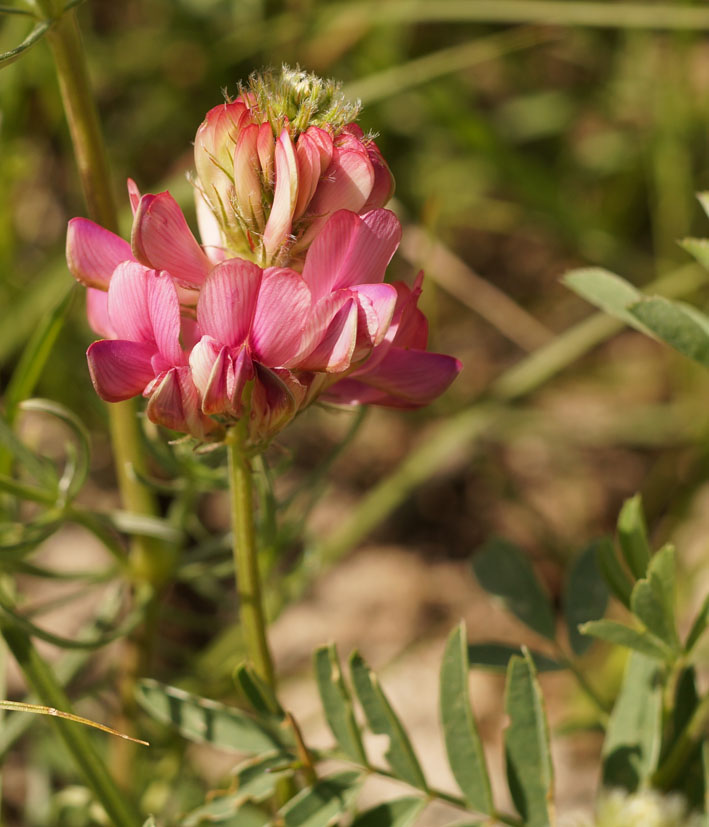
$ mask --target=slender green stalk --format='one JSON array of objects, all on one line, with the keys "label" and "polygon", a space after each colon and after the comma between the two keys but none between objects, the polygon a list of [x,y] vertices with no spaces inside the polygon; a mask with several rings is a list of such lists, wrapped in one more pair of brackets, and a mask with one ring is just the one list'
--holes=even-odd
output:
[{"label": "slender green stalk", "polygon": [[[93,792],[115,827],[135,827],[142,822],[139,814],[132,806],[128,798],[117,788],[88,735],[81,725],[59,718],[52,718],[53,724]],[[29,684],[44,705],[71,713],[71,706],[68,698],[49,667],[35,650],[29,637],[20,629],[4,621],[0,621],[0,631],[6,643],[22,670]]]},{"label": "slender green stalk", "polygon": [[266,635],[266,623],[262,597],[253,519],[253,486],[251,465],[245,451],[247,421],[242,418],[228,433],[226,442],[229,466],[230,500],[233,534],[233,548],[240,619],[249,657],[256,672],[270,687],[275,689],[275,678],[272,660]]}]

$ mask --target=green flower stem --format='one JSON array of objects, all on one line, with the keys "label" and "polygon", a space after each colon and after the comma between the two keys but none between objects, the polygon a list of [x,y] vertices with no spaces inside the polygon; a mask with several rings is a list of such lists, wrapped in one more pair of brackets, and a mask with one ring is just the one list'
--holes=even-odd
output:
[{"label": "green flower stem", "polygon": [[[87,733],[82,726],[59,718],[52,718],[54,725],[89,786],[105,810],[114,827],[135,827],[143,822],[140,816],[133,808],[127,797],[122,794],[113,781]],[[51,669],[38,654],[25,632],[3,620],[0,624],[0,631],[6,643],[22,670],[28,683],[44,705],[68,712],[72,712],[70,703],[63,689],[56,679]]]},{"label": "green flower stem", "polygon": [[229,465],[230,500],[233,534],[233,547],[240,620],[249,658],[256,672],[271,688],[275,689],[275,678],[272,660],[266,635],[266,623],[262,597],[253,519],[253,492],[252,469],[245,450],[247,431],[247,422],[244,418],[228,431],[226,442]]}]

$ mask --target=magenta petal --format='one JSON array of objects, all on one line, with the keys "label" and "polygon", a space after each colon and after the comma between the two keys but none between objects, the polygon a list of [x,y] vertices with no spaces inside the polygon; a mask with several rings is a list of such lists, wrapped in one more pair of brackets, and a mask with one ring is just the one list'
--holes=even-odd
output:
[{"label": "magenta petal", "polygon": [[361,213],[378,208],[384,207],[393,196],[395,188],[395,182],[390,170],[374,140],[366,144],[367,151],[374,170],[374,182],[368,199],[361,209]]},{"label": "magenta petal", "polygon": [[305,370],[335,372],[340,372],[349,369],[354,352],[357,338],[358,307],[354,297],[346,290],[323,298],[312,311],[310,328],[306,333],[306,338],[313,341],[315,345],[305,357],[299,357],[298,368]]},{"label": "magenta petal", "polygon": [[108,315],[108,295],[105,291],[92,288],[88,288],[86,292],[86,306],[88,322],[92,330],[100,336],[104,338],[116,338],[116,334],[111,325]]},{"label": "magenta petal", "polygon": [[198,393],[187,367],[177,367],[169,370],[151,393],[146,410],[149,419],[157,424],[203,439],[217,426],[201,413]]},{"label": "magenta petal", "polygon": [[132,212],[134,217],[140,203],[141,197],[141,193],[136,183],[133,179],[129,178],[127,180],[127,188]]},{"label": "magenta petal", "polygon": [[162,272],[150,271],[147,277],[147,303],[154,339],[161,356],[171,365],[178,365],[185,362],[182,349],[180,345],[180,308],[176,288],[168,272]]},{"label": "magenta petal", "polygon": [[297,412],[299,403],[305,394],[305,388],[287,371],[269,370],[256,362],[255,367],[255,379],[251,399],[251,414],[249,424],[251,441],[257,445],[266,442],[285,426]]},{"label": "magenta petal", "polygon": [[154,343],[153,328],[148,307],[147,290],[148,279],[150,271],[137,262],[124,262],[117,267],[112,278],[108,293],[108,317],[117,337],[137,342]]},{"label": "magenta petal", "polygon": [[201,408],[204,413],[210,415],[228,413],[230,408],[227,388],[229,367],[228,348],[220,345],[205,336],[193,349],[189,360],[192,377],[201,397]]},{"label": "magenta petal", "polygon": [[[461,369],[462,365],[457,359],[447,355],[392,347],[372,371],[368,371],[366,362],[362,369],[352,374],[352,378],[378,391],[382,394],[378,401],[367,400],[367,404],[378,404],[399,407],[419,407],[427,405],[447,389]],[[328,391],[329,397],[335,395],[337,385],[333,385]]]},{"label": "magenta petal", "polygon": [[294,213],[295,218],[301,216],[307,208],[319,184],[321,178],[331,162],[333,150],[333,144],[331,136],[325,130],[312,126],[299,136],[296,145],[296,152],[299,181],[297,202]]},{"label": "magenta petal", "polygon": [[397,299],[397,291],[393,285],[381,283],[379,284],[362,284],[351,288],[364,312],[367,326],[366,332],[373,346],[379,345],[383,341],[392,319]]},{"label": "magenta petal", "polygon": [[107,290],[113,272],[118,264],[127,260],[133,260],[132,252],[129,244],[120,237],[85,218],[74,218],[69,221],[66,244],[66,254],[69,270],[78,281],[87,286]]},{"label": "magenta petal", "polygon": [[263,239],[264,248],[269,261],[273,258],[281,246],[286,242],[291,231],[292,220],[298,193],[298,167],[292,141],[286,129],[284,128],[276,144],[275,151],[275,187],[272,208],[264,230]]},{"label": "magenta petal", "polygon": [[209,260],[204,253],[189,228],[180,207],[168,191],[155,195],[144,195],[135,214],[131,237],[131,243],[134,255],[137,259],[153,269],[166,270],[175,278],[188,284],[199,285],[203,282],[211,267]]},{"label": "magenta petal", "polygon": [[222,344],[233,346],[240,345],[246,338],[251,327],[261,280],[261,269],[253,263],[243,259],[234,258],[226,260],[214,268],[204,283],[197,306],[197,317],[202,333],[212,337]]},{"label": "magenta petal", "polygon": [[92,344],[87,351],[87,356],[90,374],[94,387],[101,398],[109,402],[121,401],[140,394],[154,377],[151,360],[155,348],[148,343],[120,340],[100,340]]},{"label": "magenta petal", "polygon": [[257,299],[250,339],[254,359],[269,367],[282,367],[290,364],[300,351],[302,342],[312,303],[310,292],[301,275],[292,270],[283,268],[268,268],[264,272]]},{"label": "magenta petal", "polygon": [[334,290],[358,284],[382,282],[387,266],[399,243],[401,235],[401,227],[394,214],[386,210],[375,210],[362,217],[348,211],[339,211],[332,216],[313,243],[306,256],[303,274],[316,299]]},{"label": "magenta petal", "polygon": [[252,229],[262,230],[264,220],[262,200],[262,187],[260,173],[260,165],[257,147],[259,132],[259,126],[255,124],[249,124],[242,129],[237,140],[233,163],[234,195],[240,214]]}]

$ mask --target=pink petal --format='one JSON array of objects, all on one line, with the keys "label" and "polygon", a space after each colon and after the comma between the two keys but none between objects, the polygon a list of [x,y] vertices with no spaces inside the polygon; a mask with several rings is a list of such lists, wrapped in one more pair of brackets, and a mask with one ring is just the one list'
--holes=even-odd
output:
[{"label": "pink petal", "polygon": [[203,439],[218,426],[202,414],[198,394],[187,366],[170,369],[152,392],[146,410],[148,418],[155,423],[177,431],[187,433],[199,439]]},{"label": "pink petal", "polygon": [[367,364],[353,374],[346,382],[356,381],[378,393],[373,393],[369,390],[361,390],[357,399],[353,397],[353,388],[349,383],[338,390],[338,382],[326,391],[328,398],[351,396],[350,401],[366,404],[376,404],[396,407],[413,408],[427,405],[447,389],[463,366],[457,359],[447,355],[392,347],[372,371],[367,371]]},{"label": "pink petal", "polygon": [[147,292],[146,296],[153,337],[161,356],[170,366],[184,364],[185,360],[180,343],[180,308],[176,290],[169,273],[165,272],[149,271],[147,278]]},{"label": "pink petal", "polygon": [[93,331],[103,338],[116,338],[115,332],[112,327],[108,315],[108,295],[105,291],[92,288],[88,288],[86,292],[86,307],[88,323]]},{"label": "pink petal", "polygon": [[264,272],[258,295],[250,338],[254,359],[269,367],[280,367],[288,365],[299,353],[311,306],[311,294],[301,275],[291,270],[283,268],[268,268]]},{"label": "pink petal", "polygon": [[297,201],[294,213],[294,218],[300,217],[306,210],[319,184],[321,177],[327,169],[331,161],[333,150],[333,144],[332,139],[328,133],[318,127],[312,126],[299,136],[296,145],[296,154],[298,166],[299,188]]},{"label": "pink petal", "polygon": [[361,217],[350,211],[340,210],[332,216],[312,244],[307,254],[303,274],[316,299],[336,289],[364,283],[382,282],[386,268],[398,245],[401,237],[401,227],[395,215],[388,210],[375,210]]},{"label": "pink petal", "polygon": [[249,423],[250,440],[257,445],[267,442],[290,421],[297,412],[299,400],[304,396],[305,390],[288,371],[271,371],[256,363],[256,375],[251,398],[251,413]]},{"label": "pink petal", "polygon": [[298,169],[293,144],[287,130],[284,128],[276,144],[275,153],[275,174],[276,178],[273,202],[270,214],[263,234],[263,245],[269,263],[281,247],[287,240],[290,234],[293,216],[298,193]]},{"label": "pink petal", "polygon": [[256,124],[251,124],[244,127],[239,134],[234,155],[233,167],[234,187],[234,195],[239,209],[239,213],[251,228],[259,231],[263,228],[264,219],[262,201],[262,189],[259,158],[257,148],[259,128]]},{"label": "pink petal", "polygon": [[390,341],[397,346],[412,349],[425,350],[428,339],[428,323],[424,315],[416,306],[421,293],[421,285],[424,272],[420,272],[412,289],[400,281],[393,285],[397,291],[397,303],[391,325],[386,337]]},{"label": "pink petal", "polygon": [[87,351],[87,357],[90,374],[95,390],[104,401],[114,402],[121,401],[140,394],[154,377],[151,360],[155,348],[148,343],[120,340],[100,340],[92,344]]},{"label": "pink petal", "polygon": [[383,341],[391,322],[397,299],[397,292],[394,286],[382,283],[380,284],[362,284],[350,289],[356,296],[363,314],[360,320],[366,324],[366,332],[372,346],[378,345]]},{"label": "pink petal", "polygon": [[189,362],[193,381],[198,390],[201,397],[201,406],[204,413],[210,415],[227,413],[230,409],[227,387],[228,370],[229,366],[228,348],[219,344],[209,337],[205,337],[194,347],[190,355]]},{"label": "pink petal", "polygon": [[350,366],[357,339],[358,308],[354,296],[347,291],[340,291],[323,298],[312,311],[309,329],[306,333],[306,338],[314,344],[307,355],[299,357],[297,365],[301,370],[336,372],[347,370]]},{"label": "pink petal", "polygon": [[367,152],[360,144],[359,146],[349,148],[335,147],[331,164],[321,179],[308,209],[308,213],[313,216],[312,223],[298,244],[299,249],[307,248],[320,231],[330,215],[336,211],[343,209],[359,213],[368,200],[375,182],[375,173]]},{"label": "pink petal", "polygon": [[197,319],[203,334],[209,335],[222,344],[233,346],[239,345],[246,339],[252,324],[261,278],[261,269],[253,263],[243,259],[234,258],[226,260],[214,268],[205,282],[201,292],[197,308]]},{"label": "pink petal", "polygon": [[69,270],[78,281],[87,286],[107,290],[111,276],[117,265],[124,261],[133,260],[132,252],[129,244],[118,236],[87,219],[81,218],[74,218],[69,221],[67,233],[66,254]]},{"label": "pink petal", "polygon": [[127,188],[132,212],[134,217],[138,208],[141,197],[141,193],[136,183],[133,179],[129,178],[127,180]]},{"label": "pink petal", "polygon": [[146,195],[142,197],[135,216],[132,230],[131,243],[134,255],[140,261],[153,269],[166,270],[175,278],[188,284],[199,285],[203,282],[211,267],[209,260],[200,247],[189,228],[182,212],[174,198],[167,191],[156,195]]},{"label": "pink petal", "polygon": [[148,307],[147,289],[149,270],[137,262],[124,262],[117,267],[112,278],[108,293],[108,315],[111,326],[119,338],[133,341],[154,344],[153,328]]},{"label": "pink petal", "polygon": [[393,196],[395,189],[395,183],[391,172],[378,147],[374,141],[370,141],[365,144],[374,172],[374,182],[368,199],[359,212],[362,213],[385,206]]}]

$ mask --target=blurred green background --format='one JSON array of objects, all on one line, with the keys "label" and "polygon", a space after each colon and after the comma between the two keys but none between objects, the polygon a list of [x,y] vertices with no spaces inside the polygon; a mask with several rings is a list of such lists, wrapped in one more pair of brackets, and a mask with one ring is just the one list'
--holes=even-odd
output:
[{"label": "blurred green background", "polygon": [[[695,192],[709,188],[709,10],[701,3],[538,2],[534,0],[381,0],[373,2],[230,0],[89,0],[78,9],[127,234],[130,220],[123,182],[130,175],[144,192],[171,189],[191,217],[191,140],[206,111],[256,69],[288,63],[335,78],[364,103],[360,124],[374,133],[398,183],[393,206],[407,228],[391,277],[411,279],[420,266],[428,275],[422,304],[431,322],[431,348],[459,356],[465,369],[451,390],[429,410],[408,414],[374,411],[328,472],[329,485],[320,504],[321,519],[307,522],[303,544],[289,536],[282,543],[281,569],[290,570],[305,545],[318,570],[368,539],[403,545],[426,560],[464,558],[490,533],[506,534],[534,555],[552,593],[557,594],[567,558],[592,537],[612,529],[621,500],[641,489],[658,539],[694,529],[709,470],[706,405],[709,382],[702,370],[666,349],[599,316],[558,282],[564,270],[586,264],[604,266],[643,286],[662,276],[665,289],[702,306],[708,297],[704,277],[675,241],[689,235],[709,235]],[[66,291],[70,278],[62,258],[66,221],[84,210],[49,52],[42,42],[0,74],[0,385],[6,382],[30,333]],[[91,388],[83,353],[91,337],[78,299],[37,391],[79,412],[94,433],[94,497],[111,499],[113,486],[102,405]],[[337,444],[351,423],[344,414],[308,411],[276,446],[273,463],[290,456],[284,491],[294,490]],[[0,18],[0,52],[17,45],[29,29],[22,17]],[[217,647],[189,666],[206,683],[219,684],[212,671],[226,649]],[[223,528],[224,514],[217,509],[204,522]],[[684,561],[688,574],[702,567],[702,555]],[[682,588],[692,600],[691,577]]]}]

